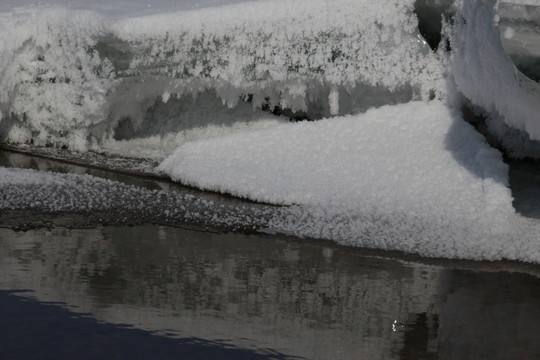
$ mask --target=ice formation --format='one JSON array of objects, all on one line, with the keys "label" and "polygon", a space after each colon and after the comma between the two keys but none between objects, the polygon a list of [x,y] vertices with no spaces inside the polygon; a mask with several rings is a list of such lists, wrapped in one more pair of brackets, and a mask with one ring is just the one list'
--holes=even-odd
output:
[{"label": "ice formation", "polygon": [[[500,17],[497,12],[497,0],[483,0],[481,1],[458,1],[455,5],[456,13],[453,24],[449,30],[450,43],[452,47],[449,64],[451,76],[460,92],[476,106],[482,109],[487,117],[490,131],[503,141],[509,152],[519,156],[537,156],[538,144],[531,144],[527,137],[536,141],[540,140],[540,86],[537,82],[526,77],[517,70],[511,59],[507,56],[500,40],[500,34],[497,27]],[[511,7],[503,3],[501,6],[512,18]],[[511,27],[507,27],[502,37],[511,35]],[[530,46],[533,51],[535,46]]]},{"label": "ice formation", "polygon": [[102,151],[106,140],[113,138],[119,125],[137,130],[149,123],[155,128],[161,127],[154,115],[159,110],[162,116],[177,117],[176,132],[186,130],[176,108],[162,99],[181,99],[211,92],[228,107],[235,107],[239,102],[248,101],[254,108],[283,109],[313,118],[362,111],[372,106],[441,96],[444,91],[440,64],[420,38],[413,12],[414,1],[387,0],[374,4],[368,1],[339,0],[334,2],[305,0],[289,1],[278,0],[250,2],[219,7],[152,15],[113,17],[100,12],[52,7],[26,7],[1,14],[0,109],[4,115],[0,128],[4,142],[65,146],[78,151],[93,150]]},{"label": "ice formation", "polygon": [[[467,106],[486,119],[487,130],[500,141],[511,156],[540,155],[540,86],[534,79],[537,49],[533,44],[522,50],[517,41],[537,32],[539,4],[535,0],[497,1],[347,0],[175,1],[169,0],[135,1],[127,8],[106,1],[52,0],[46,5],[9,1],[0,4],[0,138],[4,143],[48,146],[163,161],[157,170],[183,183],[259,201],[287,206],[281,208],[212,210],[213,204],[132,189],[94,179],[0,169],[1,209],[34,209],[46,211],[108,211],[108,199],[96,194],[97,208],[91,206],[96,189],[106,194],[117,188],[116,206],[143,212],[147,203],[154,218],[199,219],[206,217],[228,228],[249,227],[300,236],[330,239],[350,245],[400,250],[431,256],[483,259],[512,259],[540,262],[539,247],[535,239],[537,228],[514,213],[508,182],[508,170],[500,155],[461,116],[461,106]],[[323,120],[288,124],[289,119]],[[514,62],[504,51],[501,35]],[[32,191],[43,181],[43,191]],[[53,201],[47,201],[48,194],[56,194]]]},{"label": "ice formation", "polygon": [[[126,146],[114,141],[139,139],[149,127],[172,139],[193,138],[193,125],[184,123],[184,109],[174,105],[187,103],[191,96],[199,106],[205,104],[209,93],[224,105],[218,111],[247,101],[257,111],[274,109],[293,117],[318,119],[323,117],[362,112],[373,106],[448,97],[447,79],[453,79],[459,92],[489,115],[490,130],[504,142],[510,153],[534,156],[540,146],[525,141],[526,137],[537,140],[538,84],[518,73],[502,49],[496,18],[497,0],[473,2],[442,0],[433,2],[385,0],[380,2],[341,0],[332,2],[300,0],[237,1],[209,0],[203,2],[162,0],[118,2],[66,0],[35,1],[5,1],[0,6],[1,27],[0,36],[0,138],[6,143],[66,147],[74,151],[92,151],[130,155],[165,157],[171,149],[144,153],[145,146],[136,141]],[[523,50],[523,38],[536,35],[537,8],[532,0],[500,4],[506,38],[518,29],[519,43],[509,41],[508,52],[535,74],[539,51],[530,37]],[[453,49],[447,64],[442,54],[433,54],[420,35],[416,13],[422,21],[421,26],[440,36],[441,14],[455,19],[455,24],[446,30]],[[234,124],[235,113],[225,127]],[[194,138],[213,136],[203,132]],[[208,116],[201,110],[197,118]]]}]

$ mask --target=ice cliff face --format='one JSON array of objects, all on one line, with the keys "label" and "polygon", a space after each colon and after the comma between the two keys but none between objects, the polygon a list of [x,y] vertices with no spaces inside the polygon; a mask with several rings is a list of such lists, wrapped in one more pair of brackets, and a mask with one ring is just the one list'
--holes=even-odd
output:
[{"label": "ice cliff face", "polygon": [[60,8],[23,8],[2,14],[2,43],[0,90],[1,130],[3,141],[39,145],[66,146],[74,150],[97,149],[104,139],[113,138],[118,129],[131,128],[135,131],[153,121],[160,126],[159,120],[150,120],[156,109],[171,116],[179,110],[167,107],[167,102],[210,92],[230,108],[247,100],[254,108],[283,111],[292,116],[314,118],[364,111],[370,107],[443,96],[444,90],[440,64],[419,36],[413,1],[388,0],[376,3],[344,0],[332,1],[296,1],[264,1],[175,13],[116,18],[93,12]]},{"label": "ice cliff face", "polygon": [[[540,141],[540,85],[535,81],[528,78],[518,71],[503,47],[498,26],[501,16],[497,11],[497,1],[484,0],[475,2],[457,1],[454,5],[455,13],[453,24],[447,28],[452,49],[449,59],[449,72],[458,92],[463,95],[487,117],[487,122],[491,133],[501,140],[510,153],[519,156],[527,155],[537,156],[537,145],[528,140]],[[502,38],[513,38],[516,32],[509,24],[512,18],[534,19],[538,6],[520,6],[523,15],[516,14],[516,5],[511,6],[503,3],[498,5],[504,18],[505,28]],[[508,46],[514,55],[527,54],[527,47],[520,51],[510,42]],[[534,66],[525,67],[533,74],[535,70]],[[534,54],[535,44],[529,47]]]},{"label": "ice cliff face", "polygon": [[[0,60],[0,133],[3,142],[63,147],[78,151],[116,152],[113,140],[138,138],[149,129],[162,129],[160,135],[188,137],[184,132],[193,127],[182,122],[186,110],[177,104],[188,104],[193,97],[191,109],[207,104],[209,94],[224,105],[214,105],[214,114],[246,102],[255,108],[299,118],[318,118],[363,112],[371,107],[417,100],[453,97],[454,88],[490,117],[490,131],[503,140],[510,153],[525,154],[523,134],[536,141],[540,136],[538,113],[538,85],[516,71],[501,45],[499,27],[506,42],[506,50],[527,74],[534,79],[538,56],[534,40],[538,8],[532,0],[519,5],[487,0],[476,2],[388,0],[378,2],[342,0],[336,1],[238,1],[174,2],[166,0],[130,2],[130,7],[100,1],[87,4],[77,0],[63,1],[46,1],[47,7],[30,2],[6,2],[1,5]],[[443,48],[436,54],[431,51],[421,34],[437,49],[440,38],[447,36],[452,48],[447,63]],[[454,24],[442,29],[441,20],[450,23]]]}]

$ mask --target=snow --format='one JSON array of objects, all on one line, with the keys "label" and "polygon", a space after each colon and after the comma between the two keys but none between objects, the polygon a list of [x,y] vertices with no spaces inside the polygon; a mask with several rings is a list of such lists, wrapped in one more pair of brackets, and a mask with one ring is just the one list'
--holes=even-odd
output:
[{"label": "snow", "polygon": [[[494,0],[462,1],[439,0],[432,5],[455,20],[444,24],[443,33],[450,41],[451,51],[432,52],[420,36],[413,0],[363,0],[157,1],[4,0],[0,5],[0,140],[7,143],[68,148],[72,152],[90,152],[162,161],[156,171],[166,173],[174,180],[197,187],[282,206],[245,207],[219,204],[176,193],[153,191],[91,177],[0,168],[0,208],[50,212],[77,211],[127,212],[157,221],[205,221],[230,229],[244,228],[333,240],[345,245],[405,251],[427,256],[492,260],[505,258],[540,263],[540,247],[535,239],[539,225],[515,214],[508,184],[508,169],[499,153],[461,117],[461,106],[466,105],[485,116],[488,128],[514,156],[540,155],[540,122],[540,85],[516,70],[501,41],[521,41],[537,20],[534,0],[505,3]],[[273,116],[272,111],[296,118],[303,117],[318,121],[290,123],[285,116]],[[497,5],[508,22],[504,31],[499,31]],[[527,52],[514,47],[518,56]]]},{"label": "snow", "polygon": [[[280,125],[267,130],[238,133],[216,139],[190,142],[180,147],[158,167],[175,180],[204,189],[223,192],[263,202],[294,206],[301,214],[302,221],[290,223],[291,218],[275,221],[271,228],[300,236],[309,236],[335,239],[348,245],[381,247],[386,249],[412,251],[431,256],[496,259],[500,256],[516,257],[501,238],[512,238],[521,226],[512,206],[512,197],[507,185],[507,167],[502,161],[501,154],[487,145],[482,137],[455,112],[440,102],[416,102],[373,109],[361,115],[324,120],[314,123],[300,123]],[[536,251],[540,250],[535,244],[522,240],[522,245]],[[482,248],[474,248],[477,243],[482,243]]]},{"label": "snow", "polygon": [[[68,214],[72,216],[78,215],[87,218],[90,224],[99,220],[114,223],[155,222],[179,225],[189,224],[199,226],[232,230],[251,230],[264,226],[268,221],[269,211],[261,206],[248,207],[214,202],[204,197],[172,190],[152,190],[142,187],[82,174],[66,174],[26,169],[0,167],[0,209],[24,211],[27,216],[55,214]],[[20,219],[24,221],[33,224],[32,219]]]},{"label": "snow", "polygon": [[[462,212],[464,207],[470,206],[472,197],[480,197],[478,204],[484,204],[492,185],[504,194],[503,203],[510,203],[510,197],[506,179],[507,167],[503,164],[499,153],[485,145],[481,136],[442,103],[434,101],[430,103],[416,102],[370,110],[364,114],[318,121],[285,124],[261,131],[241,132],[218,138],[185,143],[160,165],[159,170],[166,172],[174,180],[206,189],[225,192],[259,201],[282,204],[339,205],[348,208],[356,208],[359,203],[370,206],[384,204],[386,198],[393,203],[391,207],[413,208],[415,203],[437,205],[445,203],[450,208]],[[466,200],[460,205],[455,194],[461,194]],[[467,155],[471,158],[470,163],[465,162]]]},{"label": "snow", "polygon": [[[152,190],[86,175],[66,174],[0,167],[0,208],[42,213],[74,213],[91,215],[95,212],[111,221],[142,221],[179,224],[200,224],[234,230],[250,230],[332,240],[344,245],[404,251],[425,256],[485,260],[510,259],[540,263],[540,249],[536,236],[539,224],[520,218],[512,209],[510,192],[506,185],[507,168],[498,152],[488,147],[480,136],[456,114],[440,103],[415,102],[372,110],[361,116],[331,119],[309,124],[303,123],[280,125],[270,129],[230,135],[214,139],[186,143],[174,156],[200,161],[196,169],[204,169],[217,187],[225,191],[224,184],[230,184],[228,191],[251,195],[254,199],[296,204],[282,207],[223,203],[169,190]],[[223,152],[233,157],[244,150],[251,150],[250,157],[240,153],[237,163],[219,155]],[[239,175],[234,170],[243,172],[245,182],[226,181]],[[178,159],[171,157],[161,167],[178,165]],[[188,157],[184,152],[197,147],[204,153],[190,152]],[[296,150],[296,162],[282,160],[292,157]],[[268,137],[274,131],[282,138]],[[336,137],[342,140],[338,143],[327,140]],[[313,140],[323,141],[313,148]],[[246,139],[244,143],[236,144],[238,139]]]}]

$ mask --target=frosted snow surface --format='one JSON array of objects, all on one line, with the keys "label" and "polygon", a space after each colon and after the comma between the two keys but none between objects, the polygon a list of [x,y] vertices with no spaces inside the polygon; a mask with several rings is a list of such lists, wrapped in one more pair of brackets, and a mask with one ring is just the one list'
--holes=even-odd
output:
[{"label": "frosted snow surface", "polygon": [[[244,207],[218,203],[188,194],[183,194],[172,191],[153,190],[87,175],[57,173],[23,169],[0,167],[0,209],[24,211],[29,214],[66,214],[86,217],[90,224],[100,221],[116,223],[153,222],[176,224],[192,224],[215,228],[234,230],[252,230],[266,225],[270,214],[263,206]],[[32,223],[31,219],[21,219]]]},{"label": "frosted snow surface", "polygon": [[[461,212],[469,206],[470,201],[465,199],[479,198],[482,207],[470,210],[484,212],[491,207],[483,208],[489,203],[498,213],[502,208],[492,200],[506,204],[510,198],[506,177],[507,167],[502,163],[500,153],[484,144],[482,138],[456,114],[439,102],[412,102],[407,104],[369,110],[365,114],[322,120],[314,123],[306,122],[284,124],[265,131],[242,132],[214,139],[190,142],[181,146],[159,166],[159,170],[165,171],[174,179],[206,189],[226,192],[260,201],[279,204],[335,205],[355,209],[359,204],[384,205],[388,200],[392,208],[412,209],[418,204],[445,205]],[[505,195],[493,195],[502,190]]]}]

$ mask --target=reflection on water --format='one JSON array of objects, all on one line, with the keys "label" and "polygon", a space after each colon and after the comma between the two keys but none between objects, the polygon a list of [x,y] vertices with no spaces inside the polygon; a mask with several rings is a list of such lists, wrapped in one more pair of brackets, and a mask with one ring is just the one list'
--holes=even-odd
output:
[{"label": "reflection on water", "polygon": [[30,289],[38,300],[44,302],[64,302],[71,312],[89,313],[98,320],[110,324],[124,324],[174,338],[196,338],[256,351],[315,359],[429,359],[524,358],[540,353],[540,346],[535,339],[540,330],[540,280],[535,276],[519,273],[454,269],[450,267],[386,259],[363,255],[354,249],[342,248],[328,244],[286,241],[267,236],[211,234],[157,226],[131,227],[109,227],[87,230],[38,230],[20,233],[0,228],[0,287],[5,290]]}]

